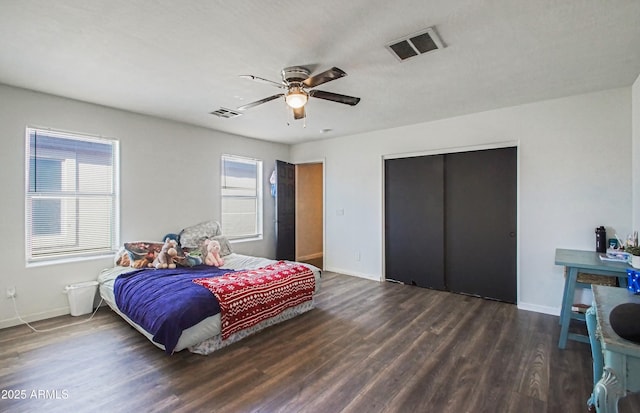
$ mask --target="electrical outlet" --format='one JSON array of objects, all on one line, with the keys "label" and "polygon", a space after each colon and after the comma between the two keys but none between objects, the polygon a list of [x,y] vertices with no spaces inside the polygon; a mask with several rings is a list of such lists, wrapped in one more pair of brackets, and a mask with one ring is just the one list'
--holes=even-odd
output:
[{"label": "electrical outlet", "polygon": [[6,297],[8,298],[12,298],[16,296],[16,288],[14,287],[8,287],[6,290]]},{"label": "electrical outlet", "polygon": [[356,251],[355,256],[355,260],[359,262],[361,258],[361,256],[360,251]]}]

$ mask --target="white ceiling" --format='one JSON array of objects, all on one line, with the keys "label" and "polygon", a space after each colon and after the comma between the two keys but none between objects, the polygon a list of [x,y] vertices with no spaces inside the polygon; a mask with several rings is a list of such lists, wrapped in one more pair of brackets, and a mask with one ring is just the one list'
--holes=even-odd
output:
[{"label": "white ceiling", "polygon": [[[0,83],[12,85],[270,141],[294,143],[412,124],[529,102],[631,85],[640,72],[640,0],[357,0],[289,1],[239,0],[233,1],[177,0],[0,0]],[[313,98],[308,104],[306,123],[294,120],[281,99],[249,109],[235,119],[220,119],[208,113],[221,107],[234,108],[279,92],[273,86],[238,77],[244,73],[278,81],[281,68],[303,64],[319,72],[337,65],[349,75],[317,87],[321,90],[360,97],[362,101],[354,107]],[[388,43],[434,25],[447,47],[400,63],[384,46]]]}]

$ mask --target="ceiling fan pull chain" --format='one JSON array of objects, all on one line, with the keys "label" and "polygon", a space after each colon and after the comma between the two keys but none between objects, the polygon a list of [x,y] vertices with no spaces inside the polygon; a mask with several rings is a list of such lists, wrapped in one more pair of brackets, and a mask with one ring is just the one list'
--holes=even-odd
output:
[{"label": "ceiling fan pull chain", "polygon": [[306,129],[307,125],[306,122],[308,115],[308,106],[305,106],[304,111],[304,117],[302,118],[303,122],[303,129]]},{"label": "ceiling fan pull chain", "polygon": [[290,118],[294,117],[293,116],[292,113],[290,109],[286,103],[287,102],[283,100],[284,104],[283,107],[285,116],[286,124],[288,127],[292,125],[291,124]]}]

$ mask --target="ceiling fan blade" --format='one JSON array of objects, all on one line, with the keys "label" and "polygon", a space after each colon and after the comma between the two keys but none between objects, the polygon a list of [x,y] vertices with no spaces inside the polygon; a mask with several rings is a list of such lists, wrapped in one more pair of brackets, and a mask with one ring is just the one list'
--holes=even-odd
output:
[{"label": "ceiling fan blade", "polygon": [[240,75],[239,77],[256,81],[263,83],[271,84],[272,85],[279,88],[285,88],[286,86],[285,84],[276,82],[271,80],[252,75]]},{"label": "ceiling fan blade", "polygon": [[242,111],[259,105],[273,100],[284,96],[284,94],[278,94],[271,96],[251,103],[238,107],[237,110]]},{"label": "ceiling fan blade", "polygon": [[344,95],[318,90],[311,90],[308,95],[322,99],[354,106],[358,104],[361,98]]},{"label": "ceiling fan blade", "polygon": [[307,88],[312,88],[330,81],[343,77],[347,75],[347,73],[336,67],[333,68],[306,79],[303,83]]},{"label": "ceiling fan blade", "polygon": [[304,106],[301,107],[296,109],[293,109],[294,118],[295,120],[302,119],[306,117],[306,114]]}]

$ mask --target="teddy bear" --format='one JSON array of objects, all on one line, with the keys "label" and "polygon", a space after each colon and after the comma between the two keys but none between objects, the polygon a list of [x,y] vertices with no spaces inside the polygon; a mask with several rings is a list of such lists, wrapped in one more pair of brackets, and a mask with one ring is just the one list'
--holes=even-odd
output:
[{"label": "teddy bear", "polygon": [[152,266],[158,269],[165,269],[167,268],[172,269],[176,269],[176,264],[173,259],[178,255],[177,248],[177,243],[174,239],[166,238],[164,243],[160,251],[157,255],[153,261]]},{"label": "teddy bear", "polygon": [[204,243],[206,253],[204,263],[207,265],[221,267],[224,263],[223,259],[220,256],[220,245],[218,241],[206,239]]}]

